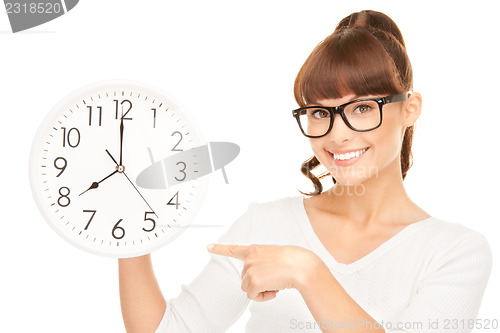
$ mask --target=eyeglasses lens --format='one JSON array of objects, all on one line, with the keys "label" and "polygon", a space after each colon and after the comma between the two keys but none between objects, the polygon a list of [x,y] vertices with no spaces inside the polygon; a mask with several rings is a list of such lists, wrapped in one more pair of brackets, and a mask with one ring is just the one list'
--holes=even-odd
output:
[{"label": "eyeglasses lens", "polygon": [[[368,130],[377,127],[380,122],[380,113],[379,104],[375,101],[361,101],[347,105],[344,109],[344,113],[350,125],[357,130]],[[319,107],[315,108],[304,108],[299,111],[299,118],[300,126],[306,135],[315,136],[321,136],[326,134],[330,126],[330,111],[327,109]]]}]

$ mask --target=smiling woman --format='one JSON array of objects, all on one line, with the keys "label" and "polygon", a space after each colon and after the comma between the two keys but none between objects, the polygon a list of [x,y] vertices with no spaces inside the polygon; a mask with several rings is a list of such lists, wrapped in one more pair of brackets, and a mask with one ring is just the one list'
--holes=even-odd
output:
[{"label": "smiling woman", "polygon": [[[403,92],[411,91],[413,87],[413,73],[410,61],[407,54],[403,37],[398,27],[392,20],[382,13],[371,11],[366,11],[350,15],[339,22],[334,33],[329,36],[314,49],[298,73],[295,83],[294,92],[297,103],[302,107],[316,104],[322,100],[326,102],[330,99],[341,99],[346,96],[348,101],[354,96],[370,96],[399,94],[406,96]],[[411,147],[414,128],[414,124],[405,127],[401,151],[401,171],[403,181],[412,164],[412,156]],[[383,119],[382,106],[379,102],[376,112],[372,112],[375,124],[369,123],[364,127],[357,129],[352,126],[348,119],[355,118],[354,112],[357,105],[346,110],[342,113],[342,117],[348,126],[353,130],[368,131],[379,127]],[[332,174],[330,172],[322,175],[318,179],[311,171],[321,163],[316,155],[302,163],[302,171],[313,183],[315,187],[314,195],[321,193],[323,189],[319,179]],[[339,166],[346,166],[350,164],[335,159]],[[334,115],[332,115],[329,129],[322,135],[326,135],[331,129]],[[336,183],[336,178],[332,175],[333,182]]]},{"label": "smiling woman", "polygon": [[[407,332],[468,332],[472,330],[491,270],[492,256],[488,242],[482,234],[457,223],[444,221],[427,213],[411,200],[402,182],[411,166],[411,147],[414,125],[421,113],[422,97],[418,92],[413,92],[412,71],[402,35],[393,20],[381,12],[362,11],[348,16],[339,23],[335,31],[315,48],[299,72],[295,84],[295,97],[300,108],[293,111],[300,130],[309,140],[314,156],[302,164],[302,172],[314,183],[315,191],[305,196],[290,197],[263,203],[251,203],[248,209],[208,251],[215,254],[200,274],[175,298],[165,301],[156,282],[149,255],[135,259],[120,259],[120,293],[125,324],[128,332],[224,332],[249,308],[251,314],[245,332]],[[324,165],[334,180],[334,187],[324,192],[319,179],[311,171],[320,164]]]}]

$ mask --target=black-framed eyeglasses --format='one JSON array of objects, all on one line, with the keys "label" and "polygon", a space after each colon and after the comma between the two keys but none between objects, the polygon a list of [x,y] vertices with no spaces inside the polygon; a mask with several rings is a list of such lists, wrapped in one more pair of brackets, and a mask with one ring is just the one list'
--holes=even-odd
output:
[{"label": "black-framed eyeglasses", "polygon": [[308,106],[291,111],[294,118],[295,117],[302,132],[306,137],[313,138],[318,138],[326,135],[331,131],[335,114],[340,114],[345,124],[354,131],[363,132],[374,130],[380,126],[382,122],[382,111],[383,105],[397,102],[406,101],[411,92],[405,92],[403,93],[384,97],[359,99],[335,107],[317,106]]}]

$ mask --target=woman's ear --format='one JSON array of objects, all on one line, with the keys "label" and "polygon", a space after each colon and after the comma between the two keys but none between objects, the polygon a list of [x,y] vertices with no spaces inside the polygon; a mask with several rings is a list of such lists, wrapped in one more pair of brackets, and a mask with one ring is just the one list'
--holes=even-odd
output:
[{"label": "woman's ear", "polygon": [[408,98],[406,102],[404,107],[403,122],[402,126],[408,127],[412,126],[416,121],[421,114],[422,104],[422,98],[421,94],[417,92],[413,92]]}]

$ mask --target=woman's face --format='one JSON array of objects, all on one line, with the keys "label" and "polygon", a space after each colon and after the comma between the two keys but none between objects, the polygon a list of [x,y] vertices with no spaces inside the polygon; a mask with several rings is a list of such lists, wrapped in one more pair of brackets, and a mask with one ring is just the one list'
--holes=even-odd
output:
[{"label": "woman's face", "polygon": [[[405,128],[412,125],[420,114],[421,99],[419,93],[413,93],[408,101],[385,104],[382,109],[383,116],[382,124],[374,130],[365,132],[358,132],[351,129],[346,125],[340,115],[336,113],[331,131],[327,135],[320,138],[310,138],[310,143],[313,151],[318,160],[328,169],[339,185],[353,186],[359,184],[372,177],[376,177],[385,170],[392,170],[399,173],[401,178],[400,159],[400,154]],[[337,106],[361,98],[384,97],[375,95],[358,97],[354,95],[349,95],[338,99],[326,99],[320,100],[315,104],[323,106]],[[360,155],[349,160],[340,161],[334,157],[347,158],[351,156],[337,156],[331,155],[345,152],[362,152]],[[392,169],[387,169],[390,165]]]}]

